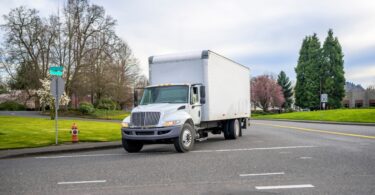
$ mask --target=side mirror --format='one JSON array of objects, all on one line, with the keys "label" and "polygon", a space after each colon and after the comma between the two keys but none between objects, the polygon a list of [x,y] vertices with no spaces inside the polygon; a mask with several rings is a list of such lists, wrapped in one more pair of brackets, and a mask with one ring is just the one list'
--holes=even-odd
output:
[{"label": "side mirror", "polygon": [[138,93],[136,89],[135,88],[133,92],[134,98],[134,103],[133,101],[134,107],[136,107],[138,106]]},{"label": "side mirror", "polygon": [[205,104],[206,102],[205,96],[206,98],[205,91],[205,86],[200,86],[200,102],[201,104]]}]

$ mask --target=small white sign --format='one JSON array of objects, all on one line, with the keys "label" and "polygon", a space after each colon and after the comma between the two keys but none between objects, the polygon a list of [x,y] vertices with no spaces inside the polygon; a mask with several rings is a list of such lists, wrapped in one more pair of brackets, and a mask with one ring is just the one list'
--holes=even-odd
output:
[{"label": "small white sign", "polygon": [[328,94],[321,94],[321,102],[324,103],[322,102],[327,103],[328,101]]},{"label": "small white sign", "polygon": [[65,81],[60,77],[53,77],[51,82],[50,87],[51,91],[50,89],[51,95],[52,95],[56,98],[59,98],[64,92],[65,85]]}]

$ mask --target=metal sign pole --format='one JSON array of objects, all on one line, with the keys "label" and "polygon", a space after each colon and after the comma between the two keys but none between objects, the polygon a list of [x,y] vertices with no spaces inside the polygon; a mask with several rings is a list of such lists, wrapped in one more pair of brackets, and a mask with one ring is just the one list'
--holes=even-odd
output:
[{"label": "metal sign pole", "polygon": [[[58,99],[58,90],[56,90],[55,103],[55,142],[57,146],[58,143],[58,102],[59,104]],[[56,83],[56,89],[58,89],[58,80],[60,80],[56,78],[55,81],[56,79],[55,85]]]},{"label": "metal sign pole", "polygon": [[61,66],[52,66],[48,69],[50,70],[50,74],[53,76],[50,87],[50,92],[55,98],[54,107],[55,105],[55,143],[57,146],[58,142],[58,117],[59,101],[59,97],[63,94],[65,82],[61,77],[63,73],[63,67]]}]

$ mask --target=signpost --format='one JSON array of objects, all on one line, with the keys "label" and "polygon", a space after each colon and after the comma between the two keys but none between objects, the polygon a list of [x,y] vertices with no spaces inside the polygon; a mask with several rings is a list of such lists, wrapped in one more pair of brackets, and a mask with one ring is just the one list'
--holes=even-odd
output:
[{"label": "signpost", "polygon": [[58,116],[59,102],[60,96],[64,93],[65,83],[65,82],[61,77],[63,73],[63,68],[62,66],[59,66],[55,67],[50,67],[49,70],[51,75],[53,76],[52,79],[51,83],[50,88],[51,95],[53,95],[55,99],[55,140],[56,146],[58,143]]},{"label": "signpost", "polygon": [[328,101],[328,94],[321,94],[321,96],[320,100],[322,104],[323,109],[325,109],[325,105]]}]

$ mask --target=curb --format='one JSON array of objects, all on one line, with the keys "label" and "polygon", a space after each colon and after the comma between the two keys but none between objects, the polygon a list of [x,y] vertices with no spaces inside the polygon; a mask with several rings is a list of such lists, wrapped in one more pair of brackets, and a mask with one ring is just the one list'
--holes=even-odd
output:
[{"label": "curb", "polygon": [[311,123],[326,124],[344,125],[350,125],[367,126],[375,126],[375,123],[361,123],[347,122],[343,122],[325,121],[316,121],[310,120],[312,121],[306,120],[297,120],[279,119],[257,119],[251,118],[251,120],[257,120],[274,121],[291,122]]},{"label": "curb", "polygon": [[102,149],[109,149],[122,147],[121,142],[117,141],[116,142],[112,142],[88,143],[82,143],[82,145],[70,145],[50,146],[37,148],[15,149],[4,150],[0,150],[0,159],[4,159],[15,158],[31,156],[47,154],[57,154],[67,152],[75,152],[86,151]]}]

